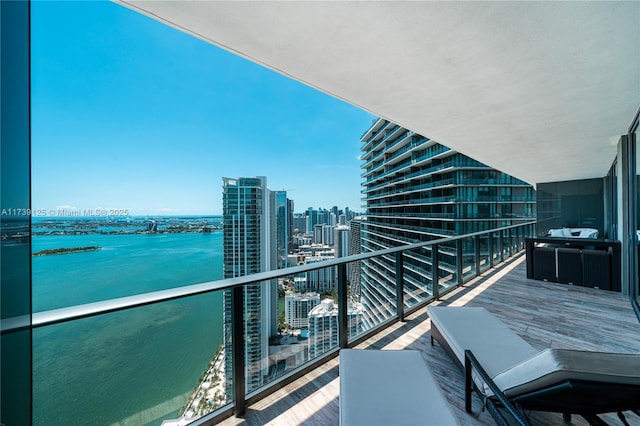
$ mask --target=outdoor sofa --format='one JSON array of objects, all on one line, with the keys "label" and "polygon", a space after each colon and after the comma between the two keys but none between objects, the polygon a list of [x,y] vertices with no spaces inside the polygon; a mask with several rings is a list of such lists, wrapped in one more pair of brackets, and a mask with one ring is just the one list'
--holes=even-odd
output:
[{"label": "outdoor sofa", "polygon": [[538,351],[487,310],[480,307],[452,307],[431,306],[426,309],[431,321],[431,344],[436,339],[465,372],[465,410],[471,414],[471,392],[476,391],[498,424],[510,424],[514,421],[522,425],[531,424],[524,410],[545,411],[563,413],[565,420],[569,420],[572,414],[581,415],[591,424],[603,424],[597,414],[616,412],[625,425],[624,411],[632,411],[639,415],[640,405],[640,354],[623,354],[561,349],[549,349]]}]

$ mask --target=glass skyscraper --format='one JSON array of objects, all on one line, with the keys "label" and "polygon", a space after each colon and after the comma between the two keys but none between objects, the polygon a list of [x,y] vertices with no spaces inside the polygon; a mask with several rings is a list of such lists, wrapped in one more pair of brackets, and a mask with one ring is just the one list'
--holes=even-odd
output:
[{"label": "glass skyscraper", "polygon": [[[238,178],[223,178],[223,254],[224,278],[231,278],[276,269],[276,233],[275,194],[268,190],[266,177],[242,177]],[[246,388],[249,393],[262,385],[264,377],[268,369],[269,337],[277,333],[277,282],[267,281],[246,286],[244,293],[244,326],[246,370]],[[231,290],[225,290],[224,295],[224,324],[225,366],[227,377],[231,377],[232,361],[231,351],[232,321],[231,308]],[[232,383],[227,380],[227,395],[231,395]]]},{"label": "glass skyscraper", "polygon": [[[361,138],[362,146],[363,194],[367,212],[361,231],[362,251],[367,252],[395,246],[491,229],[535,220],[535,197],[533,188],[524,182],[490,167],[382,118],[377,118]],[[365,308],[366,327],[372,326],[388,318],[389,308],[396,304],[395,290],[390,287],[394,282],[395,259],[386,257],[363,261],[361,280],[362,302]],[[404,259],[412,267],[405,275],[405,289],[406,293],[426,291],[431,284],[431,261],[426,254],[417,253]],[[455,247],[444,247],[440,254],[442,264],[455,257]]]}]

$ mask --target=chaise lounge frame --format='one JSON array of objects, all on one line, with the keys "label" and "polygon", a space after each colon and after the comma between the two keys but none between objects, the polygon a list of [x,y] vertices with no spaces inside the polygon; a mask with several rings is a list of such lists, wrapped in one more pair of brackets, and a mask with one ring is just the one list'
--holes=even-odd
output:
[{"label": "chaise lounge frame", "polygon": [[[506,413],[519,425],[527,425],[531,424],[524,410],[556,412],[562,413],[566,421],[570,420],[572,414],[580,415],[592,425],[602,425],[607,424],[596,415],[616,411],[623,424],[627,423],[622,411],[630,411],[640,416],[640,388],[637,377],[632,383],[619,383],[614,380],[610,382],[569,378],[547,386],[508,397],[504,393],[474,355],[472,348],[464,348],[464,365],[432,318],[431,331],[431,345],[436,339],[452,359],[465,372],[465,411],[472,413],[472,392],[476,391],[483,400],[488,411],[499,425],[513,424],[507,420]],[[614,356],[630,357],[637,366],[640,359],[640,355],[615,354]],[[484,392],[477,384],[478,380],[484,384]],[[493,395],[487,396],[487,387]],[[448,309],[462,309],[460,308],[444,308]],[[606,398],[600,397],[606,394]]]}]

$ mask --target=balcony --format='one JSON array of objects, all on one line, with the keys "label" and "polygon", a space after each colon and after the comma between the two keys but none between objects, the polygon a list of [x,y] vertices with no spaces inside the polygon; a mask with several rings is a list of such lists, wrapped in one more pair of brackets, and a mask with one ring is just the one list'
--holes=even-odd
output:
[{"label": "balcony", "polygon": [[[593,289],[556,284],[526,279],[524,256],[517,257],[483,274],[434,303],[449,306],[484,306],[510,325],[510,327],[536,348],[541,350],[549,347],[636,353],[640,345],[640,326],[627,297],[619,294]],[[244,419],[228,418],[221,425],[304,424],[338,424],[339,379],[338,374],[339,357],[336,357],[264,399],[248,407]],[[430,346],[430,322],[423,308],[406,318],[406,322],[398,322],[356,346],[360,349],[411,349],[420,350],[433,372],[437,382],[462,425],[491,425],[496,424],[486,411],[480,413],[480,400],[474,400],[474,415],[468,415],[464,410],[463,392],[464,386],[463,375],[439,345]],[[543,425],[565,425],[560,414],[528,413],[533,423]],[[600,417],[609,424],[622,424],[614,413]],[[640,418],[630,413],[627,418],[630,424],[640,424]],[[574,416],[572,424],[586,424],[582,419]]]}]

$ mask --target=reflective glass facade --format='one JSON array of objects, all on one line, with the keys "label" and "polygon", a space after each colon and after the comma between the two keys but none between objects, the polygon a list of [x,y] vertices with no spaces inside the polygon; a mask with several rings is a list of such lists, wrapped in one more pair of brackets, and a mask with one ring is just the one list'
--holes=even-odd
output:
[{"label": "reflective glass facade", "polygon": [[[535,193],[531,186],[518,179],[503,173],[384,119],[376,119],[361,139],[364,202],[367,212],[362,229],[362,252],[378,250],[404,244],[492,229],[525,222],[535,219]],[[365,319],[369,327],[388,318],[395,303],[395,291],[387,286],[395,270],[395,259],[380,258],[364,262],[361,279],[362,302],[365,308]],[[432,252],[426,251],[408,256],[404,261],[413,267],[405,275],[407,295],[432,291]],[[463,273],[452,266],[458,253],[458,246],[443,246],[438,254],[441,266],[450,265],[451,274],[442,273],[447,283],[459,282]],[[467,245],[461,248],[464,252],[472,252],[473,248]]]},{"label": "reflective glass facade", "polygon": [[[265,177],[241,177],[236,179],[232,178],[223,178],[223,246],[224,250],[223,269],[225,278],[238,277],[276,269],[275,208],[275,198],[268,189]],[[277,320],[277,291],[275,282],[264,282],[247,286],[244,290],[244,318],[246,377],[246,388],[249,393],[263,385],[263,379],[268,369],[268,347],[269,337],[276,334]],[[225,358],[227,377],[232,377],[232,291],[228,290],[224,292],[224,328]],[[227,394],[232,395],[232,381],[227,381]]]},{"label": "reflective glass facade", "polygon": [[[30,227],[30,8],[29,2],[2,2],[0,4],[1,82],[0,133],[0,209],[3,213],[0,217],[1,236],[0,245],[0,311],[3,332],[0,343],[0,375],[2,379],[0,393],[0,423],[7,425],[31,424],[32,403],[31,344],[31,250]],[[23,327],[20,331],[4,334],[6,322]]]},{"label": "reflective glass facade", "polygon": [[537,229],[538,235],[547,235],[549,229],[566,227],[571,228],[593,228],[598,230],[599,237],[604,238],[608,235],[605,228],[605,209],[604,186],[605,180],[601,178],[562,182],[542,183],[537,184]]}]

